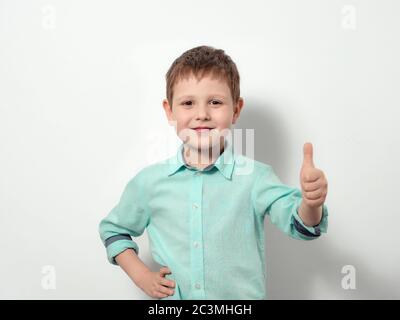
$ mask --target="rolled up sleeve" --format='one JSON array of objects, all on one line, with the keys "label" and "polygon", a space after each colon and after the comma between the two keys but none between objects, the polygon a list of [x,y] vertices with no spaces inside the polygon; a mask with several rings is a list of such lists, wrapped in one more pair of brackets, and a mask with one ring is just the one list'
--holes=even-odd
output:
[{"label": "rolled up sleeve", "polygon": [[318,238],[321,234],[327,232],[328,222],[328,210],[325,204],[323,206],[322,218],[318,225],[311,227],[305,225],[298,214],[298,209],[300,206],[302,199],[301,191],[297,188],[288,186],[282,183],[271,166],[266,165],[261,168],[253,187],[252,196],[255,213],[263,216],[268,215],[272,223],[286,234],[293,238],[301,240],[312,240]]},{"label": "rolled up sleeve", "polygon": [[322,215],[321,220],[318,225],[313,226],[309,226],[305,225],[298,213],[298,211],[302,199],[300,199],[297,208],[293,214],[293,222],[298,238],[301,238],[305,240],[311,240],[319,237],[323,233],[327,233],[328,219],[328,210],[327,206],[323,203],[322,210]]},{"label": "rolled up sleeve", "polygon": [[104,219],[102,219],[99,225],[99,231],[100,237],[106,249],[108,259],[111,264],[116,265],[115,257],[124,251],[129,248],[133,249],[138,255],[139,251],[138,245],[131,237],[137,237],[142,235],[149,222],[149,211],[147,206],[144,179],[143,175],[140,171],[135,177],[128,182],[117,204]]}]

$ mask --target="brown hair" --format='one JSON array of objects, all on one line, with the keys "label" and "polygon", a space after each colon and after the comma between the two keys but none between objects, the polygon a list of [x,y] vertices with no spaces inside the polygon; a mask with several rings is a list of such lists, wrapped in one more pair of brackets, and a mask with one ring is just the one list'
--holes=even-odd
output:
[{"label": "brown hair", "polygon": [[188,77],[192,74],[199,80],[211,73],[212,77],[226,80],[231,92],[234,104],[238,102],[240,95],[240,77],[236,65],[229,56],[225,54],[224,50],[214,48],[210,46],[199,46],[186,51],[173,62],[166,74],[166,94],[170,105],[172,108],[173,90],[174,85],[181,79]]}]

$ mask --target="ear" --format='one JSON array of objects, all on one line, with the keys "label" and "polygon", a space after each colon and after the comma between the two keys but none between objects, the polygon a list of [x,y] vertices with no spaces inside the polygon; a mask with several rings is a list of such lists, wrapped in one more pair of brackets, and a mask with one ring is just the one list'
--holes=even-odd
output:
[{"label": "ear", "polygon": [[244,101],[242,97],[239,97],[238,101],[235,106],[232,122],[232,124],[235,124],[240,115],[240,113],[244,105]]},{"label": "ear", "polygon": [[171,107],[167,99],[163,99],[162,105],[163,105],[164,110],[166,114],[166,116],[169,122],[174,121],[174,117],[172,111],[172,105]]}]

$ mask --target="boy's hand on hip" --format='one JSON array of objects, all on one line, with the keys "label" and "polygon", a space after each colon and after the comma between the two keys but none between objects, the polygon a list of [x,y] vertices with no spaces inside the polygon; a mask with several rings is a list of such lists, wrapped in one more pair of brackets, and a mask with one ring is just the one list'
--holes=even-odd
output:
[{"label": "boy's hand on hip", "polygon": [[323,171],[319,169],[315,168],[313,161],[313,147],[311,143],[305,143],[303,149],[304,156],[301,170],[300,175],[300,180],[302,192],[303,205],[308,209],[315,209],[321,207],[325,201],[327,194],[327,189],[328,183]]},{"label": "boy's hand on hip", "polygon": [[151,297],[156,298],[164,298],[170,295],[174,295],[174,289],[170,289],[175,287],[175,281],[165,278],[165,274],[171,274],[170,268],[166,267],[162,267],[158,272],[154,272],[150,271],[145,273],[141,278],[140,283],[140,287],[145,293]]}]

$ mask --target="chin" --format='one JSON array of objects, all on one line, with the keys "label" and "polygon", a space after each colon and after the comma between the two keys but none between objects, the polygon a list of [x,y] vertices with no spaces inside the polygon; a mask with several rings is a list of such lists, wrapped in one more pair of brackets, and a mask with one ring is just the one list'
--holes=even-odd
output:
[{"label": "chin", "polygon": [[215,137],[207,136],[205,137],[201,137],[197,138],[192,141],[189,141],[185,144],[189,147],[193,149],[202,150],[207,150],[217,148],[221,148],[223,142],[219,142],[219,139]]}]

